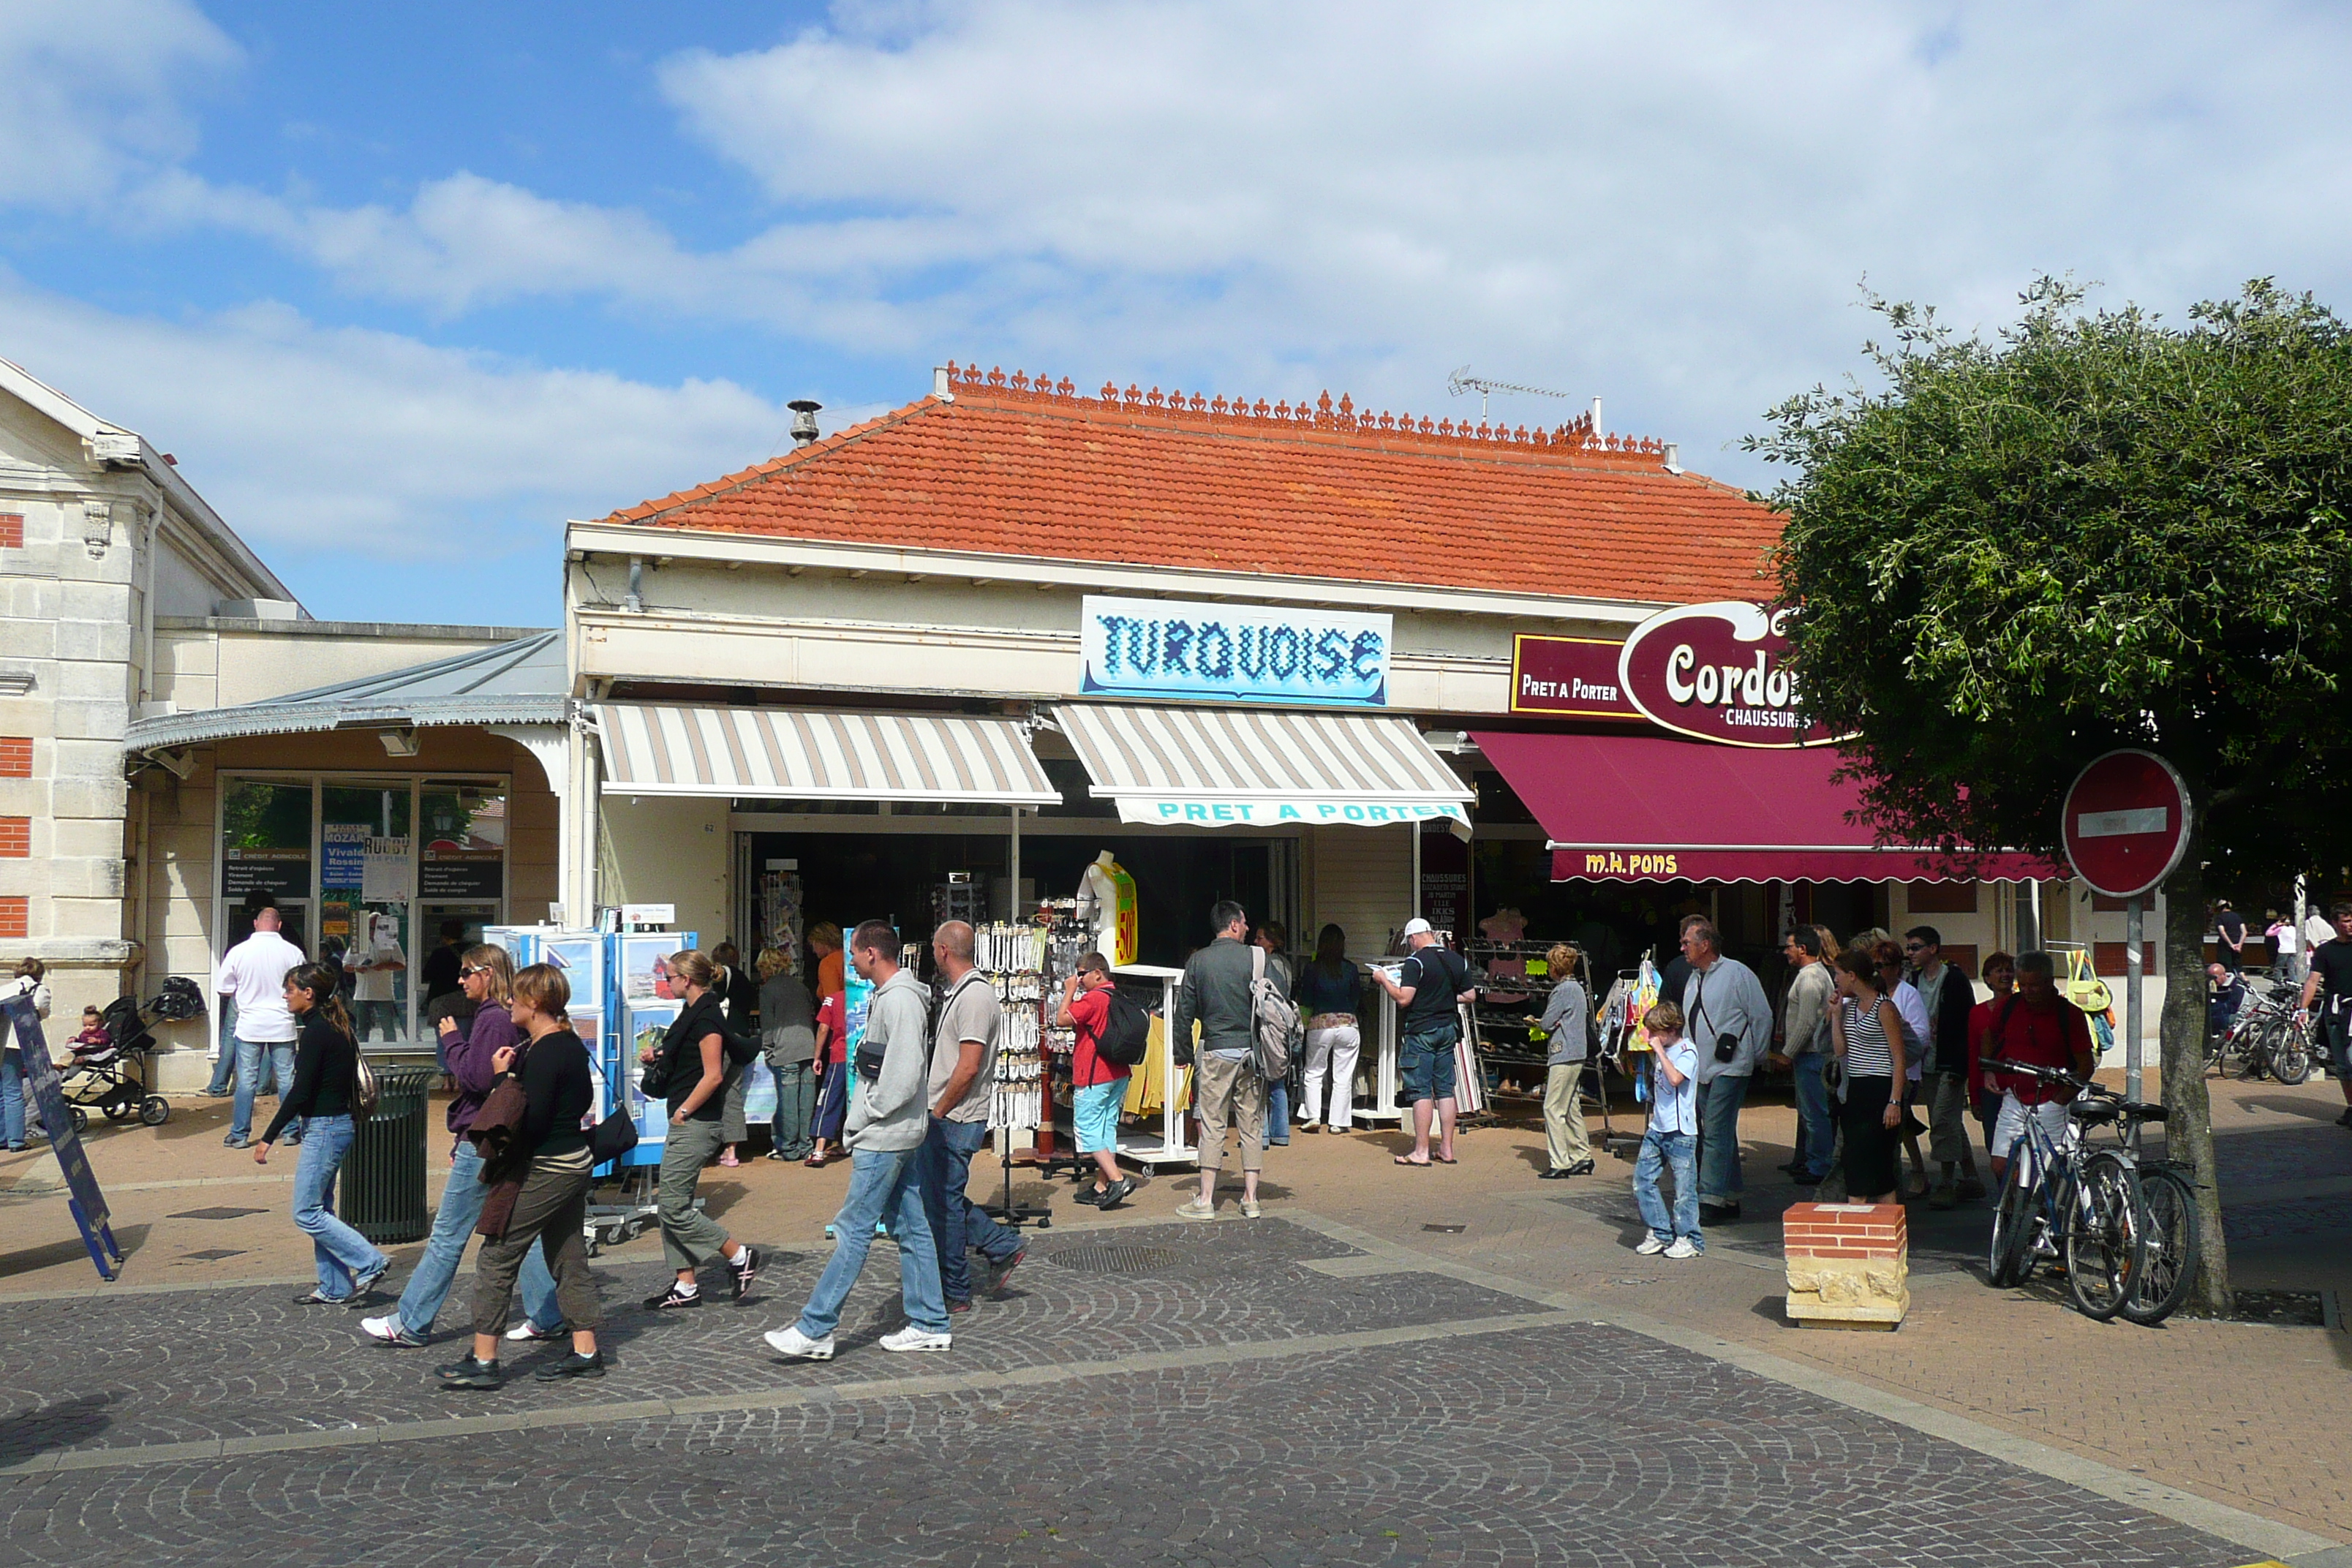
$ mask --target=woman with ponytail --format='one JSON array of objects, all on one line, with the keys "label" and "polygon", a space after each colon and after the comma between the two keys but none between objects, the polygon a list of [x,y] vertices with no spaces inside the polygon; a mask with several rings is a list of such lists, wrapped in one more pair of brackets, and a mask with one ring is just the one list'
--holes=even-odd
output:
[{"label": "woman with ponytail", "polygon": [[345,1305],[367,1293],[390,1265],[390,1258],[332,1213],[335,1178],[354,1141],[358,1047],[332,972],[316,963],[303,963],[286,974],[284,998],[299,1026],[293,1086],[281,1097],[278,1111],[255,1150],[256,1163],[266,1163],[270,1149],[288,1124],[307,1119],[295,1180],[293,1215],[296,1226],[313,1239],[319,1285],[296,1303]]}]

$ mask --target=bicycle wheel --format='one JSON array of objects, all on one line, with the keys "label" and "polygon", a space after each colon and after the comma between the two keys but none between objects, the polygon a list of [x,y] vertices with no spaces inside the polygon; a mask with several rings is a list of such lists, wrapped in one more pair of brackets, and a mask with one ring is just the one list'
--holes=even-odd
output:
[{"label": "bicycle wheel", "polygon": [[2121,1311],[2144,1266],[2146,1245],[2142,1231],[2145,1205],[2134,1171],[2114,1155],[2104,1152],[2089,1154],[2080,1166],[2064,1217],[2065,1234],[2063,1254],[2069,1290],[2080,1312],[2096,1321],[2110,1321]]},{"label": "bicycle wheel", "polygon": [[1996,1288],[2010,1288],[2022,1282],[2027,1268],[2034,1208],[2035,1184],[2028,1175],[2025,1145],[2021,1142],[2012,1152],[1995,1209],[1988,1258],[1988,1282]]},{"label": "bicycle wheel", "polygon": [[2273,1038],[2269,1060],[2272,1076],[2283,1085],[2296,1086],[2307,1081],[2314,1066],[2312,1042],[2307,1029],[2292,1023],[2280,1025]]},{"label": "bicycle wheel", "polygon": [[2193,1184],[2176,1167],[2161,1164],[2144,1167],[2138,1172],[2146,1213],[2143,1232],[2147,1239],[2146,1263],[2134,1280],[2122,1310],[2122,1316],[2135,1323],[2148,1327],[2162,1321],[2184,1302],[2194,1284],[2199,1262],[2200,1225]]}]

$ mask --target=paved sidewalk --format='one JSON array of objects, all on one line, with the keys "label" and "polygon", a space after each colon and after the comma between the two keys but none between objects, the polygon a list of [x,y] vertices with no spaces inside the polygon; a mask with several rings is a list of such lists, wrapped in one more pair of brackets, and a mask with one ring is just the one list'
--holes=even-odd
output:
[{"label": "paved sidewalk", "polygon": [[[1982,1205],[1943,1215],[1914,1205],[1915,1310],[1897,1335],[1792,1330],[1780,1318],[1776,1213],[1800,1193],[1767,1173],[1785,1154],[1789,1111],[1760,1105],[1748,1112],[1749,1221],[1711,1233],[1708,1256],[1684,1266],[1635,1257],[1625,1163],[1605,1158],[1596,1178],[1539,1183],[1540,1132],[1506,1125],[1465,1136],[1460,1167],[1408,1173],[1389,1164],[1394,1132],[1301,1138],[1270,1156],[1267,1226],[1168,1226],[1190,1178],[1158,1181],[1108,1224],[1056,1194],[1057,1222],[1038,1248],[1148,1233],[1201,1260],[1167,1276],[1058,1280],[1050,1294],[1028,1279],[1078,1271],[1028,1266],[1015,1301],[984,1310],[985,1341],[960,1328],[955,1374],[1015,1381],[939,1390],[960,1400],[1081,1360],[1114,1384],[1173,1370],[1133,1358],[1198,1355],[1256,1366],[1269,1415],[1325,1392],[1323,1363],[1368,1357],[1375,1378],[1411,1372],[1442,1401],[1491,1421],[1498,1396],[1453,1377],[1468,1341],[1517,1342],[1461,1328],[1554,1311],[1732,1365],[1766,1369],[1766,1381],[1950,1437],[1982,1458],[2017,1457],[2035,1477],[2070,1476],[2105,1496],[2196,1519],[2199,1500],[2279,1527],[2273,1545],[2233,1527],[2237,1563],[2352,1539],[2352,1496],[2334,1458],[2348,1400],[2347,1335],[2325,1330],[2176,1321],[2156,1331],[2084,1322],[2049,1289],[1993,1292],[1981,1284]],[[134,1256],[122,1286],[98,1286],[56,1198],[0,1196],[0,1297],[61,1296],[0,1309],[0,1384],[25,1426],[1,1458],[84,1463],[156,1443],[268,1443],[385,1426],[431,1443],[438,1397],[405,1383],[419,1358],[347,1345],[331,1310],[302,1321],[285,1289],[232,1283],[306,1276],[308,1251],[284,1215],[292,1173],[220,1149],[210,1116],[184,1110],[163,1134],[109,1128],[92,1152]],[[2328,1125],[2342,1101],[2332,1086],[2215,1085],[2236,1274],[2242,1287],[2352,1290],[2352,1134]],[[754,1339],[734,1331],[732,1309],[712,1307],[688,1325],[615,1326],[622,1367],[588,1393],[506,1390],[492,1420],[575,1405],[593,1426],[614,1405],[651,1404],[645,1420],[681,1419],[681,1399],[781,1410]],[[784,1320],[825,1251],[820,1230],[845,1186],[845,1172],[758,1163],[706,1174],[703,1190],[731,1229],[799,1256],[761,1281],[759,1328]],[[877,1377],[933,1374],[867,1350],[792,1379],[793,1387],[861,1388]],[[608,1300],[632,1300],[661,1274],[650,1237],[610,1255]],[[1221,1253],[1232,1233],[1269,1229],[1307,1237],[1281,1259]],[[84,1363],[39,1365],[44,1346],[97,1340],[109,1347]],[[1226,1276],[1265,1282],[1244,1312],[1211,1286]],[[1402,1333],[1412,1350],[1383,1352],[1348,1336]],[[864,1318],[868,1336],[891,1322],[877,1286]],[[462,1281],[441,1327],[452,1330],[466,1297]],[[225,1208],[258,1210],[226,1219],[180,1217]],[[992,1191],[996,1171],[983,1159],[975,1188]],[[291,1402],[255,1408],[254,1389]],[[0,1183],[38,1163],[0,1164]],[[1558,1329],[1512,1329],[1552,1343]]]}]

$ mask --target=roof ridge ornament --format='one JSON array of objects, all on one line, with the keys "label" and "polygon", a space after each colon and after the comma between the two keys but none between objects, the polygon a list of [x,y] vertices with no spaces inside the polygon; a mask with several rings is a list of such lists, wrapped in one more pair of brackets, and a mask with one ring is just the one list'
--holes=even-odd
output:
[{"label": "roof ridge ornament", "polygon": [[1507,451],[1538,455],[1609,459],[1647,467],[1665,461],[1672,447],[1662,439],[1598,432],[1591,411],[1550,428],[1447,420],[1360,406],[1349,394],[1276,402],[1144,386],[1131,381],[1124,390],[1108,379],[1095,396],[1081,395],[1071,379],[948,362],[940,384],[944,402],[975,395],[1005,403],[1025,402],[1079,412],[1203,424],[1214,428],[1315,431],[1370,437],[1377,443]]}]

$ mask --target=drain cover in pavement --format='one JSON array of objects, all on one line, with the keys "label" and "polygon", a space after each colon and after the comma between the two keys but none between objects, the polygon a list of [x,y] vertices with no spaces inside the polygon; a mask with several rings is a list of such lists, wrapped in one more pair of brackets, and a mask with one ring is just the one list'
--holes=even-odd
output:
[{"label": "drain cover in pavement", "polygon": [[214,1261],[220,1260],[232,1257],[244,1255],[247,1249],[208,1248],[184,1255],[183,1261]]},{"label": "drain cover in pavement", "polygon": [[176,1219],[210,1220],[226,1220],[269,1212],[262,1208],[214,1206],[183,1212],[167,1216]]},{"label": "drain cover in pavement", "polygon": [[1461,1234],[1467,1228],[1465,1224],[1424,1224],[1422,1227],[1423,1231],[1444,1234]]},{"label": "drain cover in pavement", "polygon": [[1063,1248],[1046,1256],[1043,1260],[1060,1268],[1100,1274],[1146,1274],[1173,1266],[1181,1260],[1181,1255],[1172,1248],[1129,1245],[1091,1245]]}]

